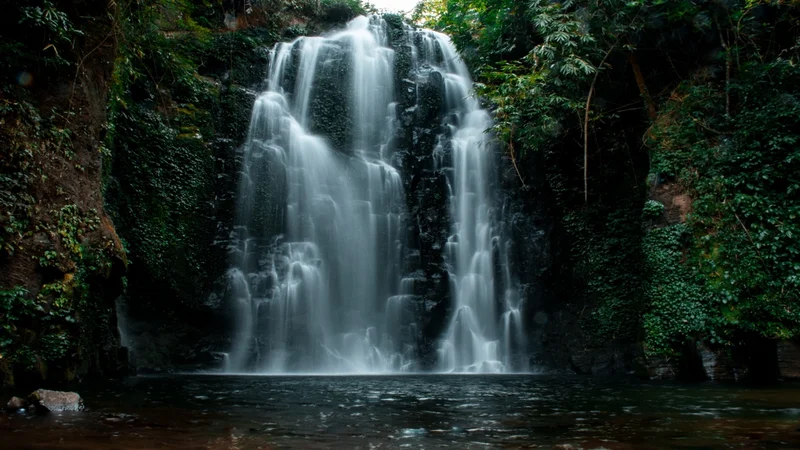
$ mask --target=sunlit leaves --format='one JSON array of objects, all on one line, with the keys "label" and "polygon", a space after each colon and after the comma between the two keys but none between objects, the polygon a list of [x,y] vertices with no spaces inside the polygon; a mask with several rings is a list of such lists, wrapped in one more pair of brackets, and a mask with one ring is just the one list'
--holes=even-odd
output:
[{"label": "sunlit leaves", "polygon": [[52,34],[55,40],[60,41],[69,41],[73,36],[82,34],[82,32],[74,27],[66,13],[57,9],[51,1],[44,1],[42,6],[26,6],[20,8],[20,23],[41,28]]}]

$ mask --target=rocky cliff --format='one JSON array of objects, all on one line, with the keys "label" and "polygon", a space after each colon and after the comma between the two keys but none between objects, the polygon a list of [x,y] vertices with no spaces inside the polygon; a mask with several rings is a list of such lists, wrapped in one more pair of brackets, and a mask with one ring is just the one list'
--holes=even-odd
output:
[{"label": "rocky cliff", "polygon": [[[19,2],[0,22],[4,50],[3,83],[0,87],[0,145],[3,149],[0,159],[0,226],[0,299],[0,321],[0,376],[5,385],[29,376],[60,381],[89,373],[115,374],[124,369],[127,359],[119,344],[114,302],[123,290],[123,276],[127,262],[123,247],[105,209],[102,193],[106,107],[117,45],[113,35],[115,9],[102,0],[71,4],[58,11],[49,3],[42,8],[33,2]],[[41,19],[49,16],[56,24]]]}]

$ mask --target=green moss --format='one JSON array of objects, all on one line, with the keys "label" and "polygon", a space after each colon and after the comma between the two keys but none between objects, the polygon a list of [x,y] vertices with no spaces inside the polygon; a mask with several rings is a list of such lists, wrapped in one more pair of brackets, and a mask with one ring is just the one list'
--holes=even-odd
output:
[{"label": "green moss", "polygon": [[649,302],[647,312],[644,316],[645,344],[648,353],[668,356],[674,354],[688,341],[702,340],[708,336],[709,331],[713,328],[714,316],[722,305],[705,286],[695,267],[685,264],[685,249],[692,239],[688,227],[684,224],[676,224],[667,227],[653,229],[648,232],[643,243],[645,258],[645,294]]},{"label": "green moss", "polygon": [[323,22],[338,24],[346,22],[360,15],[366,14],[368,11],[364,4],[359,0],[321,0],[319,16]]},{"label": "green moss", "polygon": [[115,127],[125,133],[118,134],[113,147],[114,155],[113,184],[107,192],[107,198],[114,211],[113,217],[121,234],[130,245],[130,258],[156,280],[167,283],[174,293],[184,298],[191,298],[203,284],[202,261],[207,250],[203,243],[213,240],[208,234],[213,227],[205,213],[205,204],[213,193],[214,163],[211,151],[203,141],[203,132],[210,134],[204,123],[203,114],[192,114],[189,110],[179,111],[169,124],[160,114],[139,105],[135,105],[115,117]]}]

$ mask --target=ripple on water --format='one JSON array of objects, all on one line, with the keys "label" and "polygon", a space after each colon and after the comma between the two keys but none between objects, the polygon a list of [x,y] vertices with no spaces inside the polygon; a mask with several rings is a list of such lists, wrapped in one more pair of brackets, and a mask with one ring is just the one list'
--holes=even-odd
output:
[{"label": "ripple on water", "polygon": [[[577,449],[603,448],[622,449],[717,448],[722,442],[732,448],[769,449],[800,449],[800,407],[800,385],[784,385],[777,394],[771,390],[719,388],[713,385],[681,385],[680,396],[674,395],[676,385],[639,384],[634,382],[607,384],[597,381],[539,376],[477,377],[473,376],[282,378],[165,376],[132,378],[123,383],[80,390],[89,410],[82,413],[46,417],[0,415],[0,430],[7,431],[30,448],[80,448],[95,450],[110,448],[108,439],[113,439],[113,447],[121,450],[151,448],[197,449],[254,450],[265,448],[330,448],[334,449],[414,447],[443,449],[553,447],[568,444]],[[108,417],[126,417],[117,422]]]}]

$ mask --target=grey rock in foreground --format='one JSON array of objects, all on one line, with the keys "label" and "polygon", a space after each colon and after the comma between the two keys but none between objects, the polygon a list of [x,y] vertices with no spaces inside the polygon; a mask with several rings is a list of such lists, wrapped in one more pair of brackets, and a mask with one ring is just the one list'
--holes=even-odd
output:
[{"label": "grey rock in foreground", "polygon": [[50,391],[52,390],[39,389],[30,394],[29,398],[32,404],[36,406],[37,410],[53,412],[72,411],[79,411],[83,410],[83,402],[79,394],[72,392]]},{"label": "grey rock in foreground", "polygon": [[6,405],[6,409],[10,411],[16,411],[20,409],[24,409],[28,407],[28,402],[24,399],[15,396],[10,399]]}]

